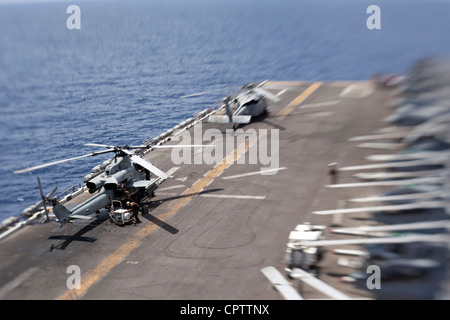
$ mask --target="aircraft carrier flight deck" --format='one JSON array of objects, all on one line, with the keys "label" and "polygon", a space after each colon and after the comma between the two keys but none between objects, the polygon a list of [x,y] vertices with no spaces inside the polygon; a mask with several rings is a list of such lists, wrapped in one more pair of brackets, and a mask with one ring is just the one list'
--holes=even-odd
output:
[{"label": "aircraft carrier flight deck", "polygon": [[[317,289],[288,276],[286,257],[288,237],[297,225],[308,223],[325,226],[322,239],[346,239],[352,236],[331,233],[334,227],[354,227],[371,224],[371,215],[367,213],[349,213],[341,216],[313,214],[313,211],[357,207],[344,199],[373,196],[387,191],[386,187],[372,186],[356,188],[328,188],[328,184],[357,183],[352,171],[330,174],[330,164],[338,168],[372,163],[364,159],[373,153],[395,154],[399,150],[377,150],[361,147],[361,141],[350,140],[354,137],[389,133],[400,131],[383,120],[391,114],[392,89],[368,80],[327,82],[267,81],[263,88],[279,98],[278,102],[270,102],[269,114],[254,118],[249,124],[241,125],[233,132],[231,123],[208,123],[206,117],[187,129],[193,139],[199,127],[202,133],[214,128],[220,131],[224,141],[228,138],[235,143],[232,150],[224,145],[221,162],[209,164],[205,161],[175,164],[172,150],[155,149],[144,156],[170,177],[160,183],[153,198],[144,199],[143,205],[149,210],[140,217],[142,224],[119,226],[111,222],[105,209],[90,220],[75,220],[61,228],[57,221],[27,225],[0,241],[0,299],[84,299],[229,300],[273,300],[287,298],[269,280],[263,272],[264,268],[273,267],[303,299],[324,299],[329,298]],[[351,263],[332,251],[331,247],[326,249],[317,265],[317,278],[350,298],[361,299],[375,299],[378,292],[345,281],[356,269]],[[80,288],[68,289],[68,266],[77,266],[81,272]],[[250,156],[254,148],[259,148],[267,146],[267,158],[272,157],[272,163],[252,162]],[[257,133],[268,132],[266,136],[238,145],[238,136],[252,129]],[[87,191],[65,203],[69,209],[90,196]],[[192,148],[191,160],[202,153],[207,147]],[[271,153],[274,140],[277,144],[278,160]],[[361,250],[361,246],[349,245],[341,248]],[[165,144],[176,144],[178,139],[173,138]],[[389,283],[382,282],[383,289],[389,290]],[[202,139],[201,143],[206,145],[212,142]],[[386,298],[395,297],[386,292]],[[260,170],[270,170],[263,175]],[[277,132],[277,141],[272,139]]]}]

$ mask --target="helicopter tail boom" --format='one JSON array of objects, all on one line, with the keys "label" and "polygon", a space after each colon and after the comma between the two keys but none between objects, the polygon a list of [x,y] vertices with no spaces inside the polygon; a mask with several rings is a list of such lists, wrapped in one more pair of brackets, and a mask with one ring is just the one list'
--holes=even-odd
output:
[{"label": "helicopter tail boom", "polygon": [[62,227],[63,226],[68,222],[70,221],[70,216],[72,213],[71,211],[67,209],[64,205],[62,205],[59,201],[55,200],[53,206],[53,212],[57,218]]}]

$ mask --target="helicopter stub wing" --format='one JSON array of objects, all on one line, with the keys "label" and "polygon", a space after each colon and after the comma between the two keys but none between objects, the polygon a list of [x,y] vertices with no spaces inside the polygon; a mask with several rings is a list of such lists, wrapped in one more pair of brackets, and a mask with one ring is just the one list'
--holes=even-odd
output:
[{"label": "helicopter stub wing", "polygon": [[160,177],[162,179],[167,179],[168,177],[165,173],[151,164],[151,163],[144,159],[137,156],[131,156],[131,161],[141,166]]},{"label": "helicopter stub wing", "polygon": [[[228,116],[222,115],[211,115],[208,120],[209,123],[230,123],[229,118]],[[232,118],[232,122],[235,123],[239,123],[246,124],[250,123],[251,119],[251,116],[249,115],[244,115],[242,116],[233,116]]]}]

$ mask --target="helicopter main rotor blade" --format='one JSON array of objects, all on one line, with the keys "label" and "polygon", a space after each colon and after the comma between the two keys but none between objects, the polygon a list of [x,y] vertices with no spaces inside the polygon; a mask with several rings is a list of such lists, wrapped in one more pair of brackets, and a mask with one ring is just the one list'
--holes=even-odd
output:
[{"label": "helicopter main rotor blade", "polygon": [[137,156],[131,156],[131,158],[132,162],[136,163],[163,179],[167,179],[168,177],[164,172],[154,166],[149,162]]},{"label": "helicopter main rotor blade", "polygon": [[158,146],[150,146],[150,148],[155,148],[159,149],[168,148],[183,148],[200,147],[212,147],[215,145],[158,145],[160,146],[156,145]]},{"label": "helicopter main rotor blade", "polygon": [[147,145],[129,146],[128,145],[122,146],[116,146],[100,144],[92,143],[83,144],[86,146],[103,147],[103,148],[114,149],[122,150],[127,149],[139,149],[148,147]]},{"label": "helicopter main rotor blade", "polygon": [[186,95],[180,96],[180,98],[185,99],[183,98],[188,98],[198,96],[215,93],[218,93],[228,91],[228,90],[233,87],[229,87],[217,89],[215,90],[211,90],[202,92],[194,93]]},{"label": "helicopter main rotor blade", "polygon": [[13,172],[17,174],[28,172],[47,167],[62,163],[80,159],[86,157],[93,156],[105,153],[114,152],[114,150],[112,149],[108,149],[108,150],[97,152],[92,152],[92,153],[67,159],[60,160],[53,162],[36,166],[28,168],[15,171]]},{"label": "helicopter main rotor blade", "polygon": [[[56,161],[20,170],[15,171],[13,172],[17,174],[24,173],[55,165],[58,164],[75,160],[81,159],[86,157],[99,155],[105,153],[116,152],[119,150],[129,155],[134,155],[126,149],[135,149],[151,147],[151,146],[133,146],[117,147],[98,144],[90,144],[85,145],[103,147],[108,147],[109,149],[101,151],[89,153],[84,155],[66,159]],[[155,148],[166,148],[187,147],[205,147],[208,145],[175,145],[173,146],[153,146]],[[161,177],[168,177],[164,173],[155,167],[153,167],[154,173]]]},{"label": "helicopter main rotor blade", "polygon": [[187,98],[197,96],[199,96],[210,93],[209,91],[204,91],[206,92],[202,92],[190,94],[179,97],[181,98]]},{"label": "helicopter main rotor blade", "polygon": [[253,89],[255,91],[256,91],[265,96],[271,100],[275,102],[281,101],[280,100],[280,98],[264,89],[258,87]]},{"label": "helicopter main rotor blade", "polygon": [[101,147],[110,149],[115,147],[113,146],[101,144],[92,143],[83,144],[86,146],[90,146]]},{"label": "helicopter main rotor blade", "polygon": [[126,154],[131,155],[135,155],[131,152],[127,150],[129,149],[164,149],[183,148],[187,148],[206,147],[213,147],[213,145],[183,145],[179,144],[181,145],[150,145],[132,146],[128,146],[125,148],[120,150]]}]

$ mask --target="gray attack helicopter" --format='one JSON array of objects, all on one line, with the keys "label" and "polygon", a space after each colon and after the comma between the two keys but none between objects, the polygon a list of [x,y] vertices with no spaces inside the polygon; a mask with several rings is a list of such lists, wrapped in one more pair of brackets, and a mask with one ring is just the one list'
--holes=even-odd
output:
[{"label": "gray attack helicopter", "polygon": [[[249,124],[254,116],[255,117],[266,114],[269,110],[268,100],[279,102],[280,98],[264,89],[261,87],[268,81],[265,81],[258,84],[256,83],[251,83],[244,86],[238,90],[222,99],[217,102],[216,106],[219,102],[218,111],[214,114],[208,117],[208,122],[217,123],[233,123],[233,127],[240,124]],[[202,92],[181,97],[185,98],[208,93],[210,92]]]},{"label": "gray attack helicopter", "polygon": [[[115,153],[115,155],[102,173],[86,181],[86,186],[91,194],[99,192],[74,208],[70,210],[63,205],[55,198],[50,198],[55,189],[45,197],[39,179],[38,180],[42,199],[42,203],[47,214],[46,205],[53,205],[53,212],[61,225],[61,227],[73,219],[92,219],[87,216],[111,205],[113,200],[123,200],[138,197],[141,199],[146,196],[153,196],[158,186],[157,182],[161,179],[164,180],[168,177],[164,172],[154,166],[147,160],[130,151],[132,149],[160,148],[177,147],[186,147],[186,145],[162,146],[113,146],[91,143],[86,146],[104,147],[108,149],[72,158],[57,161],[16,171],[13,173],[23,173],[70,161],[92,156],[108,153]],[[157,178],[150,179],[150,173],[156,174]]]}]

